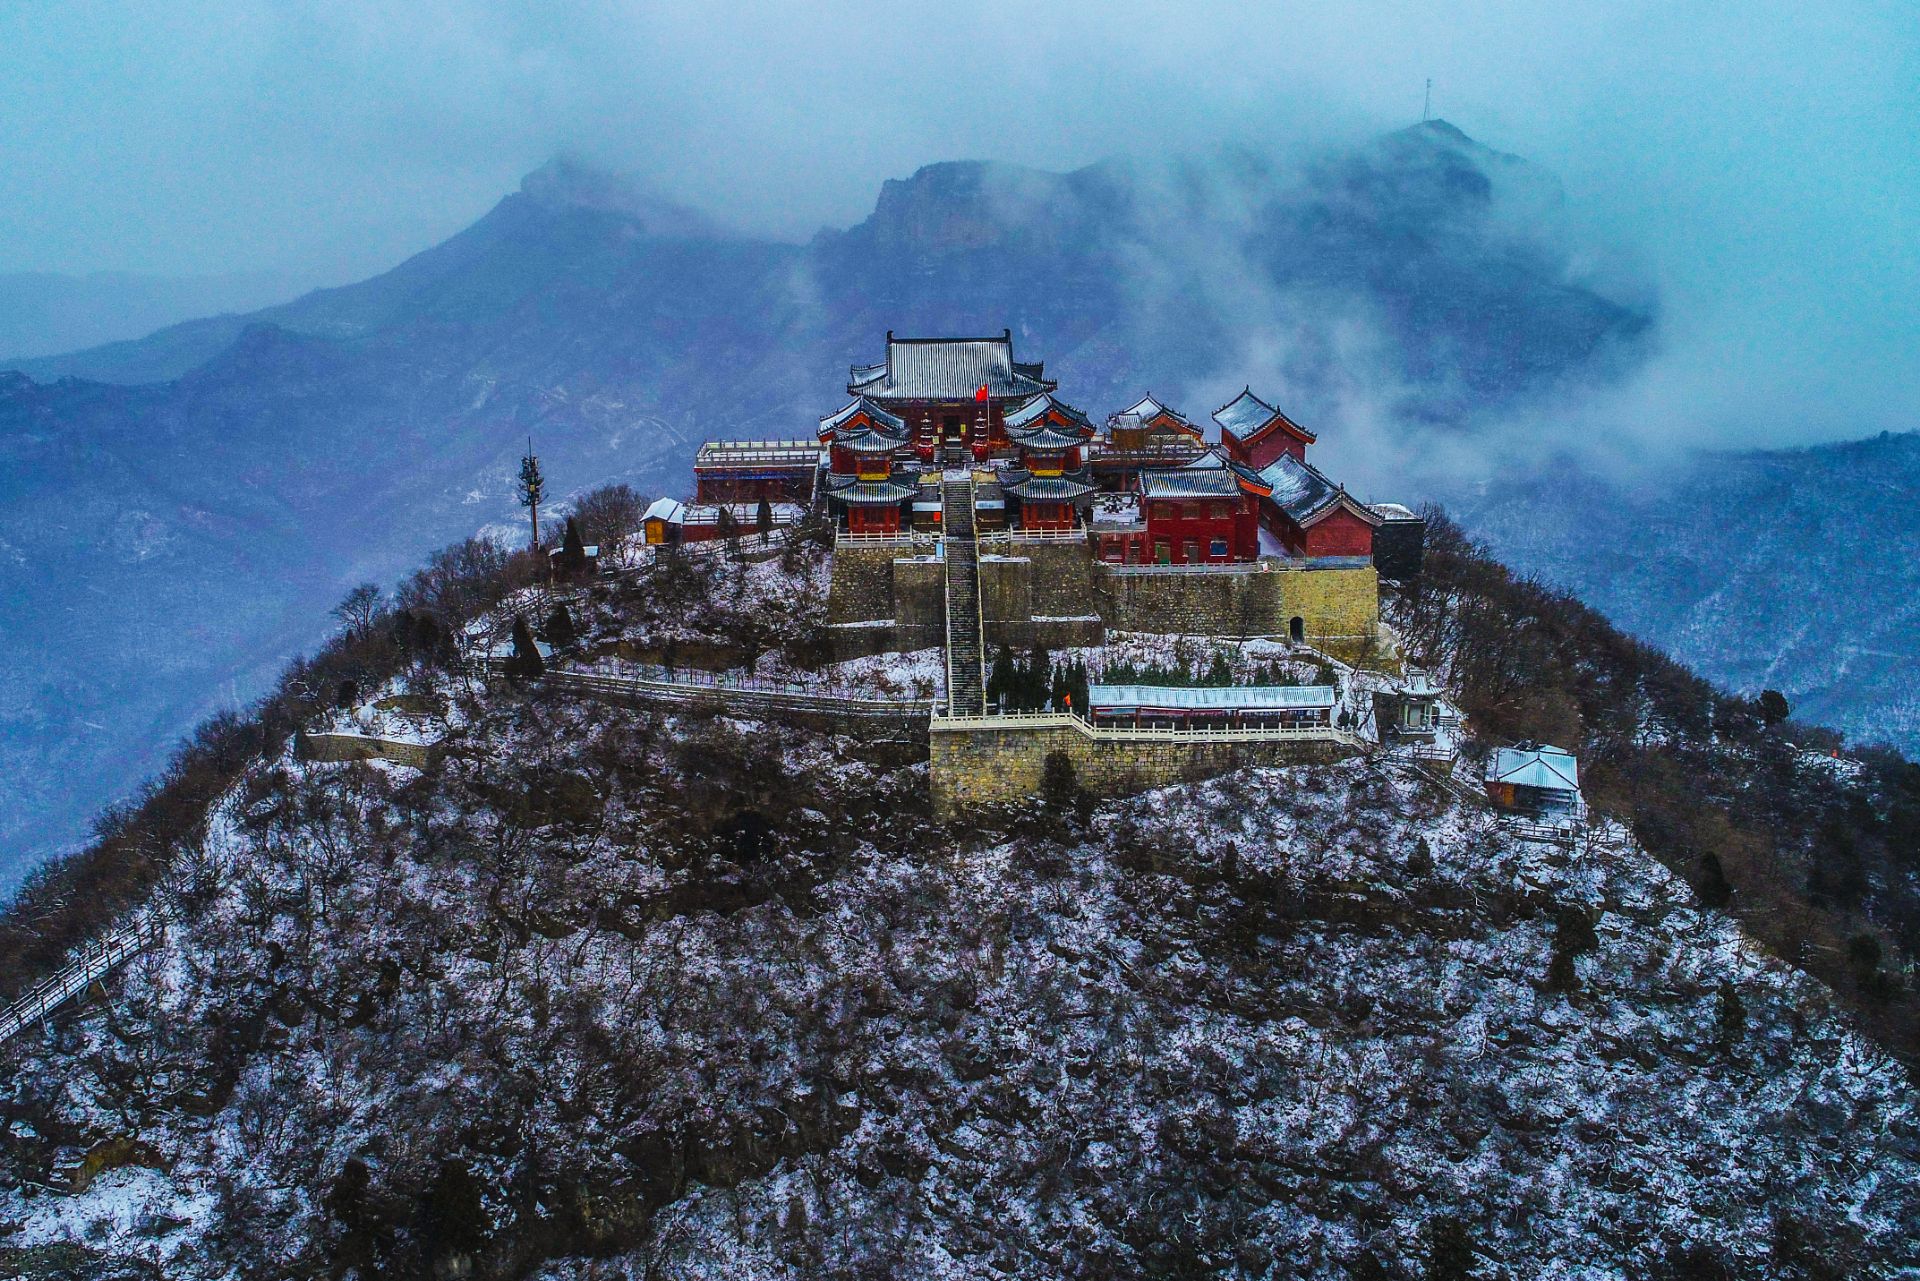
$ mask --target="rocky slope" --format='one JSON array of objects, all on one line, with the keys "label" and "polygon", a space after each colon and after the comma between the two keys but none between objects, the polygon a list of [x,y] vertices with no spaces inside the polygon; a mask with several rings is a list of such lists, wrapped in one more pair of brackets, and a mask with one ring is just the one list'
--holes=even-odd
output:
[{"label": "rocky slope", "polygon": [[[951,827],[929,820],[923,752],[895,730],[840,734],[706,712],[645,711],[455,678],[396,641],[336,655],[427,705],[443,749],[424,767],[300,762],[281,743],[245,762],[200,823],[182,823],[159,898],[172,916],[167,941],[121,971],[111,995],[0,1048],[0,1266],[31,1276],[777,1277],[793,1275],[1395,1277],[1899,1277],[1920,1217],[1920,1116],[1908,1074],[1858,1034],[1830,991],[1762,950],[1616,823],[1571,850],[1518,842],[1483,810],[1384,760],[1247,772],[1082,810],[1072,797]],[[803,646],[817,578],[801,555],[753,567],[693,566],[597,595],[579,619],[591,637],[700,617],[706,637],[766,611],[771,575],[794,573],[793,609],[766,643]],[[1586,675],[1639,688],[1634,739],[1653,755],[1687,750],[1700,815],[1736,780],[1710,753],[1749,756],[1752,732],[1594,643]],[[1504,609],[1445,553],[1426,610]],[[1474,706],[1517,655],[1472,652],[1435,666],[1475,682]],[[1787,751],[1788,786],[1824,796],[1836,773]],[[1558,622],[1510,610],[1504,632],[1543,646]],[[1601,775],[1633,769],[1602,747],[1594,746]]]},{"label": "rocky slope", "polygon": [[1022,351],[1047,360],[1072,398],[1100,414],[1152,390],[1202,413],[1251,378],[1286,380],[1307,414],[1356,372],[1347,345],[1359,331],[1410,422],[1460,422],[1463,404],[1500,405],[1629,359],[1649,318],[1581,288],[1535,214],[1557,198],[1550,179],[1435,122],[1295,174],[1239,157],[1164,167],[1109,164],[1063,176],[980,163],[936,165],[886,187],[867,221],[800,246],[748,239],[578,166],[549,166],[468,230],[375,279],[246,316],[212,318],[75,356],[26,362],[0,389],[0,610],[9,655],[0,682],[0,891],[34,859],[74,838],[89,812],[160,765],[161,745],[208,710],[258,691],[273,668],[323,629],[326,608],[358,580],[390,580],[432,547],[514,517],[508,478],[533,434],[557,494],[607,476],[678,493],[699,438],[800,435],[842,394],[840,370],[876,351],[884,330],[1015,332]]},{"label": "rocky slope", "polygon": [[[1903,1074],[1844,1028],[1821,989],[1755,949],[1616,831],[1568,859],[1515,843],[1440,792],[1364,764],[1246,773],[1101,809],[1087,832],[1014,836],[934,830],[920,815],[921,770],[889,766],[856,744],[746,723],[673,723],[640,713],[494,699],[476,705],[441,768],[265,765],[226,806],[178,888],[182,917],[166,946],[131,970],[111,1005],[67,1023],[52,1043],[11,1046],[5,1101],[12,1267],[61,1259],[174,1276],[307,1272],[328,1261],[419,1274],[467,1256],[484,1275],[783,1276],[906,1268],[919,1276],[1400,1275],[1461,1235],[1487,1277],[1643,1277],[1684,1260],[1721,1259],[1738,1275],[1879,1276],[1912,1245],[1920,1130]],[[1571,953],[1572,980],[1549,981],[1557,948]],[[32,1189],[83,1181],[78,1197]]]}]

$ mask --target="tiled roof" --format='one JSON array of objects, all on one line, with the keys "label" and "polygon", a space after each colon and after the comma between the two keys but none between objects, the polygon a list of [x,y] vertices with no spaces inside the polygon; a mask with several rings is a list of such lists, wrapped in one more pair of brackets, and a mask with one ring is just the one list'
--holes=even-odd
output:
[{"label": "tiled roof", "polygon": [[1338,488],[1314,468],[1295,459],[1290,455],[1284,455],[1259,473],[1272,488],[1271,501],[1298,524],[1302,524],[1338,501]]},{"label": "tiled roof", "polygon": [[836,430],[863,411],[884,430],[904,435],[907,431],[905,420],[863,396],[857,396],[854,400],[834,414],[823,417],[820,421],[822,434]]},{"label": "tiled roof", "polygon": [[1301,440],[1311,443],[1316,439],[1315,435],[1294,422],[1276,407],[1267,404],[1252,394],[1249,387],[1227,405],[1213,413],[1214,420],[1240,440],[1248,441],[1261,434],[1261,429],[1275,424]]},{"label": "tiled roof", "polygon": [[1031,477],[1020,482],[1004,485],[1005,492],[1026,501],[1072,501],[1093,492],[1092,485],[1062,477]]},{"label": "tiled roof", "polygon": [[856,453],[890,453],[905,446],[910,442],[868,431],[856,431],[836,436],[836,443]]},{"label": "tiled roof", "polygon": [[1327,686],[1266,686],[1176,687],[1095,684],[1088,687],[1088,700],[1091,708],[1109,710],[1156,709],[1227,711],[1249,711],[1333,708],[1337,700],[1335,688]]},{"label": "tiled roof", "polygon": [[1057,410],[1075,422],[1091,428],[1091,423],[1083,412],[1050,394],[1041,394],[1008,411],[1004,420],[1009,433],[1014,432],[1040,420],[1051,410]]},{"label": "tiled roof", "polygon": [[1154,418],[1164,415],[1172,418],[1198,432],[1198,427],[1180,411],[1160,403],[1150,395],[1143,398],[1135,404],[1111,416],[1109,422],[1129,418],[1135,419],[1141,425]]},{"label": "tiled roof", "polygon": [[854,481],[836,485],[829,481],[828,495],[834,500],[855,505],[895,505],[918,493],[918,487],[901,484],[894,481]]},{"label": "tiled roof", "polygon": [[1149,499],[1237,497],[1242,493],[1239,482],[1232,472],[1223,467],[1196,468],[1191,466],[1163,470],[1141,470],[1140,481],[1143,495]]},{"label": "tiled roof", "polygon": [[991,397],[1026,397],[1052,390],[1054,384],[1044,379],[1041,364],[1012,361],[1010,331],[1001,337],[970,339],[895,339],[889,333],[887,359],[882,365],[852,367],[848,391],[855,394],[884,399],[968,400],[985,384]]},{"label": "tiled roof", "polygon": [[1232,401],[1212,414],[1214,421],[1243,439],[1271,420],[1278,411],[1254,395],[1248,388]]},{"label": "tiled roof", "polygon": [[1077,434],[1070,434],[1049,426],[1013,436],[1014,442],[1022,448],[1041,450],[1064,450],[1081,444],[1083,438]]}]

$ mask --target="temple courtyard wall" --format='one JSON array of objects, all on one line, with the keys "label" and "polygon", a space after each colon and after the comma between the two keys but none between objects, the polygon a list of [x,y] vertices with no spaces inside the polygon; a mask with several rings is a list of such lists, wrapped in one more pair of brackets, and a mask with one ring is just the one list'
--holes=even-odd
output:
[{"label": "temple courtyard wall", "polygon": [[929,737],[931,799],[936,816],[946,818],[991,805],[1029,803],[1039,794],[1049,754],[1061,751],[1072,764],[1078,785],[1101,797],[1125,796],[1156,787],[1206,779],[1244,767],[1334,762],[1360,753],[1358,742],[1344,735],[1220,741],[1090,729],[1075,717],[1064,715],[971,719],[960,723],[934,720]]},{"label": "temple courtyard wall", "polygon": [[[980,539],[978,580],[984,637],[988,646],[1080,646],[1104,644],[1108,630],[1202,635],[1293,637],[1346,662],[1392,668],[1397,661],[1378,624],[1378,576],[1372,565],[1301,566],[1271,561],[1198,569],[1146,566],[1110,566],[1094,559],[1083,542],[1010,540],[989,535]],[[828,622],[837,659],[942,645],[945,637],[945,564],[928,546],[885,541],[869,545],[847,542],[835,548],[828,600]]]}]

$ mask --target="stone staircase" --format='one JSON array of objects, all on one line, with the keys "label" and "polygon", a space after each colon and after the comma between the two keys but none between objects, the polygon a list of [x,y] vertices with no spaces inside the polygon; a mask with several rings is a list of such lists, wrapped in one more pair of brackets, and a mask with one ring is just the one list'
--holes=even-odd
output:
[{"label": "stone staircase", "polygon": [[982,629],[978,590],[978,558],[970,479],[949,479],[943,483],[943,526],[945,537],[947,628],[948,715],[982,715],[985,711]]}]

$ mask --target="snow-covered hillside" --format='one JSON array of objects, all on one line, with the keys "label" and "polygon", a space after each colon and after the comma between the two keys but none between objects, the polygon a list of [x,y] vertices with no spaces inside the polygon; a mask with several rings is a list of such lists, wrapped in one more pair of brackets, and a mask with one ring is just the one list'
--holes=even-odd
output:
[{"label": "snow-covered hillside", "polygon": [[1467,1247],[1484,1278],[1706,1276],[1892,1276],[1912,1255],[1920,1199],[1920,1127],[1903,1074],[1842,1027],[1826,991],[1756,949],[1615,828],[1574,853],[1514,842],[1475,807],[1380,762],[1252,771],[1100,807],[1086,828],[1037,814],[942,829],[925,816],[925,766],[897,742],[457,688],[446,754],[429,768],[261,762],[233,792],[168,887],[177,922],[166,944],[122,973],[111,998],[0,1048],[0,1273],[69,1267],[100,1275],[625,1276],[1432,1276]]}]

